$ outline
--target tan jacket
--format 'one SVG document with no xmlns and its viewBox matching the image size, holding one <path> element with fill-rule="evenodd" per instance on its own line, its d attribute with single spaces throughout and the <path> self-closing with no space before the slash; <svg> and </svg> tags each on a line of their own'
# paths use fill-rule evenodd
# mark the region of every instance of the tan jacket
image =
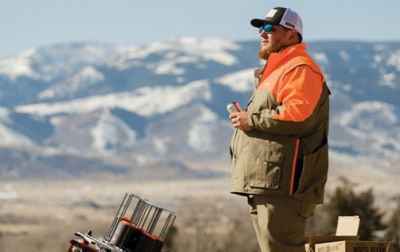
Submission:
<svg viewBox="0 0 400 252">
<path fill-rule="evenodd" d="M 245 132 L 235 128 L 231 143 L 231 155 L 233 167 L 231 179 L 231 192 L 244 195 L 251 194 L 260 194 L 273 196 L 290 197 L 305 201 L 319 203 L 323 202 L 324 189 L 327 178 L 328 166 L 328 144 L 327 139 L 329 111 L 329 92 L 322 72 L 318 66 L 306 52 L 305 44 L 298 44 L 287 48 L 281 52 L 271 54 L 266 66 L 256 78 L 257 85 L 247 107 L 249 114 L 249 125 L 252 130 Z"/>
</svg>

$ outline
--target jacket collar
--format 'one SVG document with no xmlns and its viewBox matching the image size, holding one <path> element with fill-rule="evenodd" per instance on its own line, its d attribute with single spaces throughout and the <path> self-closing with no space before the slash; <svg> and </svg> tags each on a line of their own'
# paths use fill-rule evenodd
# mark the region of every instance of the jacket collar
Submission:
<svg viewBox="0 0 400 252">
<path fill-rule="evenodd" d="M 266 63 L 266 72 L 270 72 L 274 70 L 277 66 L 286 61 L 287 59 L 292 58 L 299 55 L 303 55 L 306 54 L 306 45 L 303 43 L 299 43 L 294 45 L 293 45 L 286 48 L 279 52 L 273 53 L 271 53 Z"/>
</svg>

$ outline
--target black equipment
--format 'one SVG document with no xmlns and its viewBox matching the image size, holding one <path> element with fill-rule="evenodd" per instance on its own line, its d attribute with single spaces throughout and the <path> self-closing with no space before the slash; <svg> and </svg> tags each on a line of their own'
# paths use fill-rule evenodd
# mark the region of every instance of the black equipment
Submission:
<svg viewBox="0 0 400 252">
<path fill-rule="evenodd" d="M 70 241 L 70 246 L 67 252 L 160 252 L 170 229 L 176 217 L 175 213 L 155 205 L 140 197 L 134 194 L 126 193 L 111 225 L 108 231 L 104 236 L 97 239 L 93 237 L 91 231 L 85 234 L 78 232 L 75 233 L 76 238 Z"/>
</svg>

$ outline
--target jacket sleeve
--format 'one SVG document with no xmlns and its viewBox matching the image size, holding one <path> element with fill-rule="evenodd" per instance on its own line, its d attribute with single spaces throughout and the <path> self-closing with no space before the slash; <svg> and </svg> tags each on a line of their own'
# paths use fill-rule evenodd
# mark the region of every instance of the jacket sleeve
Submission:
<svg viewBox="0 0 400 252">
<path fill-rule="evenodd" d="M 306 128 L 310 120 L 307 120 L 312 114 L 321 96 L 323 88 L 323 76 L 314 71 L 309 67 L 305 65 L 302 65 L 295 68 L 283 77 L 281 86 L 279 88 L 276 94 L 274 94 L 280 106 L 273 110 L 265 109 L 249 114 L 249 125 L 251 129 L 282 135 L 292 135 L 300 133 Z"/>
</svg>

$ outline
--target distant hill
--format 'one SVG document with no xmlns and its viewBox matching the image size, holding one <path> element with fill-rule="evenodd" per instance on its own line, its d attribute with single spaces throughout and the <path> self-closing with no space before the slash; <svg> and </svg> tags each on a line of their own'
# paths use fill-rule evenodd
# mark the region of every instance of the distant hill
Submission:
<svg viewBox="0 0 400 252">
<path fill-rule="evenodd" d="M 96 172 L 116 174 L 136 174 L 140 178 L 163 177 L 212 177 L 228 172 L 228 146 L 232 129 L 227 119 L 226 104 L 232 100 L 236 100 L 245 105 L 253 88 L 253 70 L 261 64 L 256 55 L 259 45 L 258 41 L 239 42 L 215 38 L 169 37 L 141 46 L 124 46 L 90 43 L 74 43 L 35 48 L 22 52 L 14 57 L 0 60 L 0 178 L 18 178 L 44 176 L 76 176 Z M 369 42 L 327 41 L 307 43 L 309 51 L 325 71 L 331 91 L 331 109 L 330 142 L 331 151 L 382 161 L 382 168 L 389 172 L 397 168 L 392 165 L 400 156 L 400 42 Z"/>
</svg>

